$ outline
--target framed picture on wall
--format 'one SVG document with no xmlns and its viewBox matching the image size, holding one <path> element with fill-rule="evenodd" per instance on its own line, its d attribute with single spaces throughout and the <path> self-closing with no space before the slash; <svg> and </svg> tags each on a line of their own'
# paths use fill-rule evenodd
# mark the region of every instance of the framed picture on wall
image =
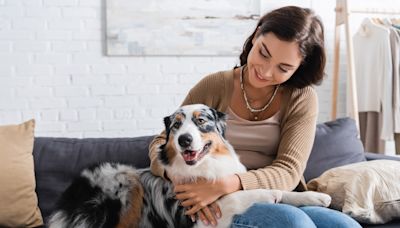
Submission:
<svg viewBox="0 0 400 228">
<path fill-rule="evenodd" d="M 106 31 L 107 55 L 114 56 L 208 56 L 236 56 L 241 53 L 242 45 L 247 37 L 253 31 L 260 14 L 260 0 L 147 0 L 143 1 L 133 0 L 106 0 Z"/>
</svg>

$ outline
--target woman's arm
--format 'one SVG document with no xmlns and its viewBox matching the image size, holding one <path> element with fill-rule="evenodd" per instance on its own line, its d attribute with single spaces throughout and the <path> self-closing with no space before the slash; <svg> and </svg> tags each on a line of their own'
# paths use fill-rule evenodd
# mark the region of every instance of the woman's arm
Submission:
<svg viewBox="0 0 400 228">
<path fill-rule="evenodd" d="M 176 185 L 174 191 L 177 192 L 176 198 L 182 200 L 182 206 L 186 207 L 193 206 L 191 210 L 187 211 L 187 214 L 193 214 L 203 207 L 212 203 L 221 197 L 227 194 L 235 192 L 241 190 L 241 185 L 239 177 L 236 175 L 231 175 L 222 179 L 218 179 L 214 181 L 200 180 L 194 183 Z"/>
</svg>

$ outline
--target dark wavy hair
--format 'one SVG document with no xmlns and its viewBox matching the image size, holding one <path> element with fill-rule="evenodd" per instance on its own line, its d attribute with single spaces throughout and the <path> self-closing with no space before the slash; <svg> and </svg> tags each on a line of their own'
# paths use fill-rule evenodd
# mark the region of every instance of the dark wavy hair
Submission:
<svg viewBox="0 0 400 228">
<path fill-rule="evenodd" d="M 291 78 L 282 84 L 290 87 L 303 88 L 309 85 L 318 85 L 321 83 L 324 76 L 324 70 L 326 62 L 326 55 L 324 45 L 324 31 L 322 21 L 311 9 L 292 6 L 287 6 L 272 11 L 261 17 L 253 33 L 246 40 L 243 47 L 243 51 L 240 56 L 240 66 L 247 64 L 247 58 L 253 46 L 252 41 L 255 36 L 265 35 L 270 32 L 274 33 L 280 40 L 291 42 L 294 41 L 298 43 L 303 60 L 300 66 L 291 77 Z"/>
</svg>

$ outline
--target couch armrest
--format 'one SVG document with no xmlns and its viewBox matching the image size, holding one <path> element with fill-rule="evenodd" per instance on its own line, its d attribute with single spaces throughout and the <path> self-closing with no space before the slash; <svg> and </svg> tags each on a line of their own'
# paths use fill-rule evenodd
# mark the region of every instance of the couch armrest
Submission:
<svg viewBox="0 0 400 228">
<path fill-rule="evenodd" d="M 373 160 L 383 159 L 392 160 L 400 161 L 400 157 L 395 156 L 391 156 L 382 154 L 371 153 L 369 152 L 365 152 L 365 156 L 368 161 Z"/>
</svg>

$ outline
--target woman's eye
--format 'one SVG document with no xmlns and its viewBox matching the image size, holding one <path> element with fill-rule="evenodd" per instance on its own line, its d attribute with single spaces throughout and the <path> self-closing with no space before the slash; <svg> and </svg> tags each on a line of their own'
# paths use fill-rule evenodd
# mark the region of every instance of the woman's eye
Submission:
<svg viewBox="0 0 400 228">
<path fill-rule="evenodd" d="M 284 72 L 282 73 L 287 73 L 289 71 L 283 68 L 279 67 L 280 71 Z"/>
<path fill-rule="evenodd" d="M 266 58 L 269 57 L 260 50 L 259 52 L 262 57 Z"/>
</svg>

